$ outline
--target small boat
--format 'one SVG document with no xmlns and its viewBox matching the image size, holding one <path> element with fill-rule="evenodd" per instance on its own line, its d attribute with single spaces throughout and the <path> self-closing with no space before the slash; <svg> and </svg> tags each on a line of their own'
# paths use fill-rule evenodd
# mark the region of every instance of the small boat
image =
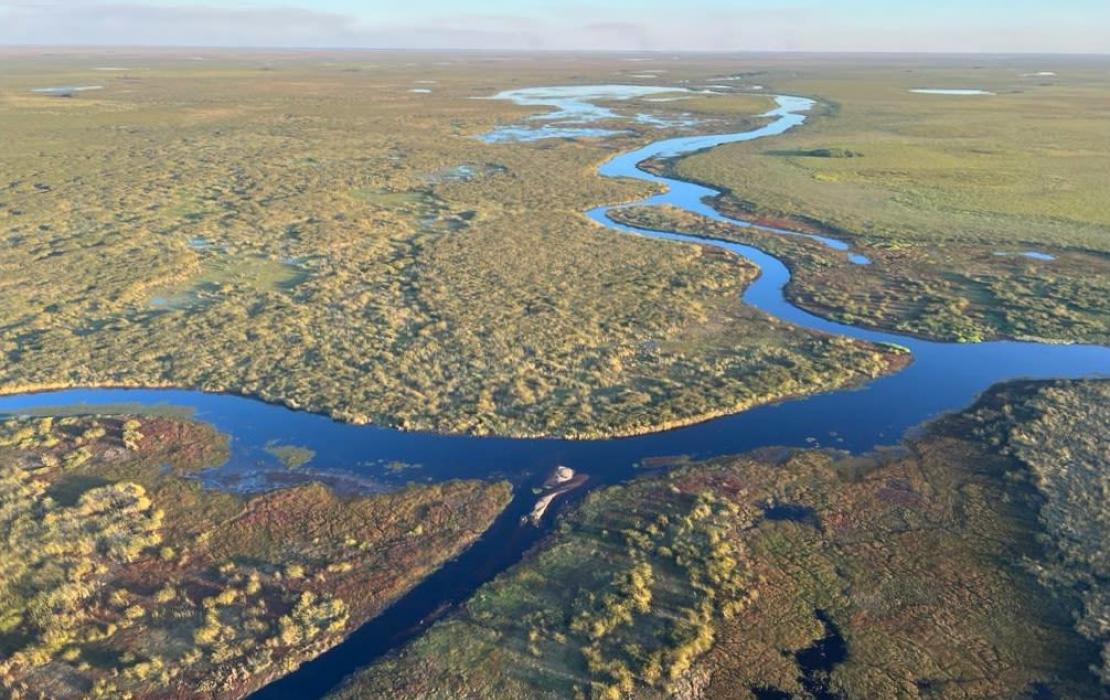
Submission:
<svg viewBox="0 0 1110 700">
<path fill-rule="evenodd" d="M 530 513 L 522 517 L 522 522 L 531 522 L 533 526 L 538 526 L 547 510 L 556 498 L 579 487 L 588 480 L 588 475 L 577 473 L 572 468 L 560 465 L 555 468 L 543 482 L 541 494 Z"/>
</svg>

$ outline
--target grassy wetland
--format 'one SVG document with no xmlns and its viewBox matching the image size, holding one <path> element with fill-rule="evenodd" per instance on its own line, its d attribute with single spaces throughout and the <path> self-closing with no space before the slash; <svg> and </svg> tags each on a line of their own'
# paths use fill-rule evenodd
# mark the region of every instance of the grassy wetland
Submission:
<svg viewBox="0 0 1110 700">
<path fill-rule="evenodd" d="M 1104 115 L 1110 107 L 1106 58 L 982 58 L 890 59 L 882 64 L 844 57 L 816 65 L 800 59 L 789 66 L 770 66 L 757 77 L 784 93 L 811 95 L 821 102 L 807 126 L 775 140 L 734 144 L 685 158 L 673 165 L 673 174 L 724 189 L 719 209 L 776 225 L 845 238 L 877 264 L 873 271 L 829 263 L 815 278 L 797 280 L 795 298 L 825 316 L 949 341 L 1018 337 L 1105 343 L 1110 336 L 1110 308 L 1106 303 L 1110 273 L 1110 201 L 1102 194 L 1110 164 L 1110 135 Z M 920 94 L 911 90 L 930 87 L 981 89 L 991 94 Z M 1052 261 L 1023 255 L 1029 252 L 1056 257 Z M 800 290 L 807 281 L 820 290 Z"/>
<path fill-rule="evenodd" d="M 921 246 L 888 245 L 881 242 L 853 243 L 871 261 L 866 265 L 852 264 L 845 255 L 811 239 L 783 235 L 755 227 L 739 227 L 669 207 L 631 207 L 613 212 L 616 221 L 644 228 L 707 235 L 757 246 L 787 262 L 792 272 L 785 294 L 792 303 L 818 315 L 846 323 L 945 341 L 972 342 L 1003 338 L 1038 339 L 1072 342 L 1104 342 L 1110 332 L 1110 268 L 1104 255 L 1075 250 L 1057 251 L 1050 261 L 1017 254 L 1000 255 L 988 246 L 963 243 Z M 797 230 L 815 234 L 822 229 L 796 224 Z M 748 218 L 726 206 L 721 210 Z"/>
<path fill-rule="evenodd" d="M 0 422 L 0 686 L 14 698 L 118 697 L 240 697 L 335 644 L 476 538 L 508 502 L 510 490 L 506 482 L 447 482 L 373 496 L 343 495 L 313 483 L 251 496 L 204 490 L 190 475 L 225 458 L 228 438 L 203 424 L 171 417 L 70 416 L 9 419 Z"/>
<path fill-rule="evenodd" d="M 463 57 L 445 61 L 422 55 L 203 54 L 82 55 L 61 53 L 45 56 L 9 55 L 0 88 L 0 124 L 8 138 L 0 163 L 7 181 L 0 193 L 0 215 L 6 243 L 0 256 L 6 302 L 0 314 L 0 386 L 7 392 L 62 386 L 183 386 L 251 395 L 355 422 L 452 432 L 590 436 L 633 433 L 688 422 L 782 397 L 858 382 L 887 370 L 890 358 L 876 348 L 801 332 L 746 309 L 736 298 L 756 270 L 743 262 L 690 247 L 668 247 L 599 230 L 580 213 L 599 203 L 645 195 L 644 186 L 598 178 L 593 167 L 615 152 L 677 130 L 623 119 L 611 138 L 487 144 L 476 137 L 546 110 L 484 98 L 510 87 L 595 81 L 662 82 L 692 90 L 720 70 L 714 62 L 675 66 L 657 81 L 631 77 L 638 67 L 615 59 Z M 752 124 L 772 103 L 761 95 L 676 92 L 605 104 L 625 115 L 696 118 L 695 130 L 723 131 Z M 84 84 L 95 75 L 103 89 L 64 96 L 32 92 L 39 85 Z M 121 71 L 96 72 L 107 59 Z"/>
<path fill-rule="evenodd" d="M 1017 382 L 996 387 L 971 408 L 935 422 L 901 446 L 854 457 L 831 451 L 775 449 L 685 466 L 591 493 L 527 559 L 478 591 L 462 610 L 435 626 L 421 638 L 357 676 L 334 694 L 336 698 L 731 697 L 1102 697 L 1105 592 L 1094 582 L 1105 573 L 1103 552 L 1110 541 L 1105 519 L 1106 444 L 1110 384 L 1106 381 Z"/>
<path fill-rule="evenodd" d="M 1008 382 L 893 446 L 863 456 L 820 448 L 895 440 L 907 424 L 959 406 L 996 378 L 1096 373 L 1105 348 L 918 344 L 905 335 L 966 342 L 1008 337 L 1105 344 L 1110 333 L 1110 211 L 1102 191 L 1108 167 L 1106 59 L 517 55 L 400 52 L 28 51 L 0 52 L 0 290 L 0 394 L 70 387 L 181 387 L 238 407 L 207 415 L 228 434 L 176 412 L 76 410 L 0 420 L 0 688 L 16 697 L 240 697 L 282 676 L 324 694 L 351 669 L 320 682 L 310 669 L 372 664 L 336 690 L 336 697 L 756 697 L 1102 697 L 1107 689 L 1106 502 L 1108 381 Z M 605 160 L 668 137 L 745 132 L 771 123 L 772 93 L 814 98 L 806 124 L 779 137 L 722 146 L 644 167 L 723 190 L 715 208 L 758 225 L 741 228 L 664 206 L 611 209 L 617 222 L 751 243 L 783 262 L 789 303 L 852 325 L 897 331 L 921 361 L 863 392 L 846 391 L 909 363 L 907 350 L 798 328 L 740 301 L 746 289 L 776 301 L 783 267 L 763 257 L 764 269 L 705 242 L 674 245 L 600 227 L 583 212 L 652 195 L 651 183 L 597 175 Z M 199 474 L 232 454 L 265 456 L 293 486 L 255 495 L 203 489 Z M 558 459 L 582 478 L 544 517 L 517 523 L 530 494 L 518 487 Z M 591 102 L 514 105 L 506 91 L 579 86 L 643 86 Z M 314 481 L 331 469 L 338 484 L 384 469 L 408 486 L 387 494 L 341 493 Z M 654 433 L 786 398 L 824 396 L 634 440 L 576 440 Z M 815 240 L 768 231 L 770 226 L 843 239 L 868 265 Z M 372 652 L 334 648 L 371 618 Z M 387 430 L 577 438 L 521 442 Z M 629 442 L 682 447 L 623 459 Z M 704 459 L 783 441 L 796 446 Z"/>
</svg>

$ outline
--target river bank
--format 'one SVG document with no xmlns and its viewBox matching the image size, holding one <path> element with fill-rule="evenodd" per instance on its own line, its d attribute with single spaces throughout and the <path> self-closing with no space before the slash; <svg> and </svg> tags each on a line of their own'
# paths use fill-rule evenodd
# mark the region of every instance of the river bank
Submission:
<svg viewBox="0 0 1110 700">
<path fill-rule="evenodd" d="M 189 406 L 202 418 L 234 436 L 229 461 L 203 478 L 217 479 L 230 473 L 249 473 L 277 460 L 264 449 L 275 440 L 312 450 L 315 456 L 300 468 L 322 472 L 350 470 L 399 486 L 413 477 L 387 470 L 387 463 L 416 464 L 420 479 L 511 478 L 519 487 L 561 463 L 591 476 L 588 483 L 557 502 L 558 509 L 596 488 L 632 479 L 645 458 L 670 454 L 703 458 L 740 453 L 771 445 L 824 446 L 860 453 L 897 440 L 907 429 L 939 413 L 962 408 L 993 383 L 1016 377 L 1082 377 L 1110 370 L 1110 349 L 1098 346 L 1060 346 L 1013 342 L 970 344 L 935 343 L 829 321 L 794 307 L 782 294 L 791 274 L 781 261 L 754 247 L 698 236 L 641 229 L 611 221 L 608 206 L 589 211 L 590 218 L 608 229 L 659 240 L 709 246 L 745 258 L 760 268 L 760 275 L 744 290 L 743 299 L 752 308 L 818 333 L 909 349 L 915 361 L 900 372 L 881 377 L 859 389 L 833 391 L 747 411 L 682 428 L 613 440 L 520 439 L 419 433 L 337 423 L 324 417 L 238 397 L 180 390 L 73 390 L 0 398 L 0 411 L 16 412 L 69 403 L 104 404 L 127 402 Z M 296 696 L 317 698 L 335 686 L 343 675 L 396 648 L 448 607 L 467 599 L 479 586 L 520 559 L 545 530 L 531 527 L 523 537 L 519 520 L 531 505 L 518 496 L 479 543 L 443 569 L 337 647 L 261 692 L 260 697 Z M 777 135 L 804 123 L 810 100 L 779 97 L 774 121 L 753 131 L 665 140 L 617 157 L 601 166 L 602 175 L 647 180 L 669 188 L 643 203 L 674 205 L 703 215 L 708 207 L 702 200 L 713 190 L 640 171 L 638 164 L 649 158 L 668 157 L 721 144 Z M 380 641 L 368 646 L 368 634 Z"/>
</svg>

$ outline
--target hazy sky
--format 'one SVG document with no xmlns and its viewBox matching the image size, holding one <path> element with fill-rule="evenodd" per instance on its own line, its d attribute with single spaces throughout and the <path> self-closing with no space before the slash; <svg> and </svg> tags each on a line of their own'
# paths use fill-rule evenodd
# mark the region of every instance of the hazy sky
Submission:
<svg viewBox="0 0 1110 700">
<path fill-rule="evenodd" d="M 674 0 L 597 0 L 589 2 L 542 0 L 59 0 L 0 0 L 0 44 L 177 46 L 560 49 L 683 50 L 797 50 L 1079 52 L 1110 53 L 1110 0 Z"/>
</svg>

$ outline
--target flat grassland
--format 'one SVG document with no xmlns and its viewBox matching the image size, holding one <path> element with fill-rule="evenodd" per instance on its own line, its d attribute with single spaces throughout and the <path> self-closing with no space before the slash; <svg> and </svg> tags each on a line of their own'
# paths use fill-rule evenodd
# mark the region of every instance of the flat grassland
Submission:
<svg viewBox="0 0 1110 700">
<path fill-rule="evenodd" d="M 68 416 L 0 421 L 0 687 L 17 698 L 240 697 L 341 641 L 346 634 L 390 604 L 440 564 L 460 553 L 484 531 L 510 499 L 509 484 L 469 481 L 417 486 L 386 495 L 342 496 L 317 483 L 250 496 L 205 490 L 190 475 L 225 458 L 228 439 L 207 425 L 177 418 Z"/>
<path fill-rule="evenodd" d="M 808 124 L 777 139 L 729 145 L 686 158 L 673 165 L 677 176 L 709 183 L 727 190 L 720 209 L 803 230 L 823 231 L 848 239 L 877 263 L 872 271 L 844 264 L 827 268 L 811 283 L 820 289 L 812 306 L 821 313 L 850 321 L 947 340 L 1022 337 L 1105 343 L 1110 337 L 1110 201 L 1105 192 L 1110 173 L 1110 66 L 1106 57 L 1031 57 L 835 58 L 764 62 L 757 78 L 777 91 L 812 96 L 820 102 Z M 993 95 L 941 95 L 910 92 L 920 88 L 980 89 Z M 1058 256 L 1054 262 L 1020 256 L 1031 251 Z"/>
<path fill-rule="evenodd" d="M 335 693 L 336 698 L 550 698 L 989 697 L 1102 697 L 1107 670 L 1099 648 L 1106 643 L 1106 552 L 1110 539 L 1106 503 L 1110 455 L 1102 438 L 1110 427 L 1110 381 L 1021 382 L 996 386 L 968 411 L 943 418 L 904 445 L 859 458 L 820 450 L 769 450 L 687 466 L 592 493 L 530 557 L 478 591 L 461 611 L 432 627 L 423 637 L 355 677 Z"/>
<path fill-rule="evenodd" d="M 646 185 L 600 179 L 594 167 L 613 153 L 674 132 L 628 121 L 608 125 L 628 132 L 603 140 L 486 144 L 476 137 L 546 110 L 483 98 L 512 87 L 582 83 L 665 83 L 696 88 L 736 67 L 733 59 L 669 61 L 648 80 L 644 65 L 613 58 L 387 53 L 12 53 L 1 57 L 0 127 L 6 138 L 0 157 L 0 291 L 0 388 L 6 393 L 61 386 L 180 386 L 247 394 L 351 421 L 449 432 L 589 436 L 638 433 L 730 412 L 768 400 L 859 382 L 891 368 L 889 350 L 802 332 L 743 307 L 737 297 L 756 272 L 751 265 L 692 246 L 666 245 L 601 230 L 580 213 L 593 205 L 644 196 Z M 685 101 L 613 103 L 624 114 L 694 115 L 713 132 L 749 127 L 771 103 L 765 96 L 702 94 Z M 50 86 L 101 86 L 65 97 L 32 91 Z"/>
</svg>

